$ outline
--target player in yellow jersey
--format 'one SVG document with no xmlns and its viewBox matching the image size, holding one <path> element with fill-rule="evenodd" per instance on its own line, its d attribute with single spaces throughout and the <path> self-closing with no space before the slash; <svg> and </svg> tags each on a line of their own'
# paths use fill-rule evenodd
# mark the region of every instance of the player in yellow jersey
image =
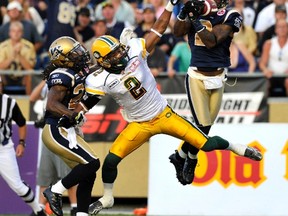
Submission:
<svg viewBox="0 0 288 216">
<path fill-rule="evenodd" d="M 194 125 L 175 113 L 167 103 L 166 99 L 161 95 L 156 86 L 156 82 L 147 64 L 147 57 L 161 37 L 168 25 L 173 7 L 172 3 L 168 3 L 165 10 L 153 26 L 150 32 L 146 38 L 130 38 L 126 44 L 120 43 L 116 38 L 106 35 L 100 37 L 95 40 L 92 46 L 92 52 L 98 63 L 101 68 L 87 77 L 85 82 L 85 87 L 86 93 L 80 103 L 82 109 L 87 111 L 100 101 L 106 95 L 111 95 L 122 108 L 122 112 L 123 116 L 129 123 L 116 139 L 111 147 L 109 152 L 104 161 L 102 169 L 102 178 L 104 185 L 104 195 L 97 201 L 89 206 L 89 214 L 96 214 L 104 208 L 110 208 L 114 205 L 113 190 L 113 184 L 117 176 L 117 167 L 121 160 L 138 148 L 152 136 L 156 134 L 167 134 L 185 141 L 199 149 L 206 151 L 211 151 L 216 149 L 229 150 L 238 155 L 246 157 L 258 161 L 262 159 L 261 153 L 253 148 L 238 144 L 233 144 L 218 136 L 209 137 L 203 133 Z"/>
</svg>

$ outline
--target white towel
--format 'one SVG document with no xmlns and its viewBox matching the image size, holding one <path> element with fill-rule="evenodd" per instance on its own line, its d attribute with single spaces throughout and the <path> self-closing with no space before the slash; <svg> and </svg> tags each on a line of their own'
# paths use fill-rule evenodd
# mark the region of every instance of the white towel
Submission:
<svg viewBox="0 0 288 216">
<path fill-rule="evenodd" d="M 67 138 L 69 141 L 69 148 L 71 149 L 75 148 L 78 149 L 77 142 L 77 137 L 76 132 L 74 128 L 75 127 L 70 127 L 69 129 L 65 129 L 67 133 Z"/>
</svg>

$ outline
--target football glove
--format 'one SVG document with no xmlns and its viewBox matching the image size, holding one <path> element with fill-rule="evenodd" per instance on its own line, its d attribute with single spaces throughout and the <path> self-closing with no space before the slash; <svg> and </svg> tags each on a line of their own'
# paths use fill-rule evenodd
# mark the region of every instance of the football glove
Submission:
<svg viewBox="0 0 288 216">
<path fill-rule="evenodd" d="M 67 128 L 78 126 L 76 127 L 81 127 L 86 121 L 86 117 L 84 116 L 84 112 L 82 111 L 78 113 L 74 112 L 71 118 L 70 118 L 66 115 L 64 115 L 59 119 L 57 127 L 63 127 L 69 129 Z"/>
<path fill-rule="evenodd" d="M 183 7 L 182 5 L 182 7 L 178 15 L 177 16 L 178 20 L 183 21 L 185 20 L 187 16 L 187 12 L 184 5 Z"/>
<path fill-rule="evenodd" d="M 187 1 L 184 5 L 184 7 L 189 19 L 193 22 L 199 18 L 199 17 L 202 13 L 204 8 L 205 0 L 189 0 L 191 1 Z"/>
</svg>

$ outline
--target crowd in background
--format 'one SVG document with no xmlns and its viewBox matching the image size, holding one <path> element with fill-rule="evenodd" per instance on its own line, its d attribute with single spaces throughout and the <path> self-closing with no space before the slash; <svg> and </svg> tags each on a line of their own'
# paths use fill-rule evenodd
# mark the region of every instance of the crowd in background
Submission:
<svg viewBox="0 0 288 216">
<path fill-rule="evenodd" d="M 83 44 L 89 51 L 94 39 L 106 33 L 119 39 L 122 30 L 126 27 L 132 28 L 138 37 L 144 37 L 151 28 L 155 20 L 165 8 L 167 0 L 58 0 L 54 1 L 48 0 L 5 0 L 0 3 L 1 10 L 0 23 L 0 70 L 42 70 L 48 62 L 47 50 L 53 40 L 60 36 L 71 36 Z M 243 24 L 240 32 L 235 35 L 230 49 L 231 55 L 231 65 L 228 72 L 247 73 L 262 72 L 269 79 L 275 74 L 288 74 L 288 29 L 287 22 L 288 0 L 230 0 L 230 6 L 239 11 L 243 17 Z M 164 71 L 170 78 L 179 73 L 186 73 L 192 54 L 187 43 L 187 38 L 183 37 L 179 38 L 175 37 L 172 31 L 175 20 L 182 5 L 175 7 L 169 27 L 154 50 L 149 54 L 148 63 L 155 77 Z M 11 94 L 15 89 L 18 85 L 17 93 L 31 94 L 31 75 L 19 76 L 14 74 L 2 76 L 5 91 Z M 276 81 L 270 85 L 283 85 L 286 89 L 283 96 L 288 94 L 288 79 L 284 80 L 282 76 L 280 80 Z"/>
</svg>

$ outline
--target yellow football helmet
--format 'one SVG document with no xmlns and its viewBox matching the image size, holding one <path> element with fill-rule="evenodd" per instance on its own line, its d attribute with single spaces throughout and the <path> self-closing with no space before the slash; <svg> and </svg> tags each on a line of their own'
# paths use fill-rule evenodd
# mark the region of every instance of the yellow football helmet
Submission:
<svg viewBox="0 0 288 216">
<path fill-rule="evenodd" d="M 90 62 L 90 56 L 88 50 L 73 38 L 66 36 L 62 36 L 64 37 L 60 37 L 53 42 L 50 46 L 49 51 L 49 55 L 51 63 L 58 67 L 71 68 L 75 70 L 81 70 L 84 68 L 88 67 L 88 63 Z"/>
<path fill-rule="evenodd" d="M 112 36 L 108 35 L 104 35 L 96 39 L 93 44 L 91 50 L 93 54 L 93 55 L 96 59 L 97 63 L 110 73 L 119 73 L 123 70 L 124 70 L 129 60 L 128 53 L 127 53 L 129 48 L 122 44 L 115 38 Z"/>
</svg>

